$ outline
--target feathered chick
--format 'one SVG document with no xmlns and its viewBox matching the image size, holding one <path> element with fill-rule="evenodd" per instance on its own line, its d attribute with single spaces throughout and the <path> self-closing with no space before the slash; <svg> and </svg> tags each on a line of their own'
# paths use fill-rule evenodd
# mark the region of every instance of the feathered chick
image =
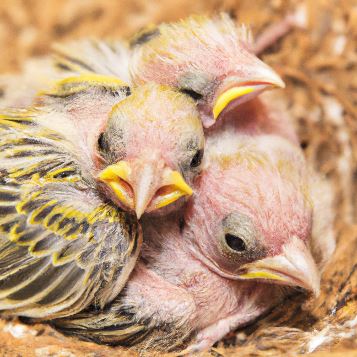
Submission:
<svg viewBox="0 0 357 357">
<path fill-rule="evenodd" d="M 119 43 L 112 48 L 108 43 L 97 41 L 80 41 L 77 46 L 78 53 L 74 50 L 75 44 L 64 47 L 57 47 L 56 66 L 62 70 L 55 75 L 65 77 L 54 87 L 42 92 L 46 95 L 34 100 L 46 103 L 57 112 L 66 117 L 83 132 L 89 155 L 88 159 L 94 161 L 97 166 L 109 166 L 99 177 L 109 188 L 107 192 L 112 192 L 113 199 L 124 209 L 134 210 L 139 218 L 145 211 L 149 212 L 168 205 L 183 196 L 191 195 L 192 191 L 185 179 L 190 182 L 199 169 L 203 153 L 204 138 L 198 114 L 192 99 L 182 93 L 152 84 L 139 88 L 125 100 L 124 106 L 118 103 L 124 98 L 123 93 L 130 94 L 130 87 L 119 78 L 119 74 L 128 77 L 127 63 L 128 57 L 124 46 Z M 68 130 L 63 126 L 63 118 L 50 122 L 59 130 Z M 107 144 L 112 140 L 112 145 Z"/>
<path fill-rule="evenodd" d="M 250 50 L 252 39 L 250 31 L 244 26 L 237 27 L 227 15 L 223 14 L 213 18 L 193 16 L 185 20 L 175 23 L 162 24 L 155 29 L 151 29 L 134 38 L 132 42 L 133 53 L 130 68 L 134 83 L 139 84 L 149 81 L 153 81 L 179 88 L 197 100 L 199 110 L 205 127 L 211 126 L 220 116 L 233 109 L 242 103 L 256 96 L 267 89 L 278 87 L 285 87 L 283 81 L 272 69 L 256 57 Z"/>
<path fill-rule="evenodd" d="M 69 315 L 80 311 L 91 303 L 102 307 L 110 301 L 120 292 L 136 262 L 142 238 L 141 229 L 136 221 L 100 195 L 91 167 L 76 145 L 68 137 L 43 125 L 40 120 L 51 120 L 50 113 L 35 111 L 20 111 L 6 114 L 0 117 L 0 274 L 0 309 L 9 314 L 41 318 L 50 318 Z"/>
<path fill-rule="evenodd" d="M 229 332 L 255 319 L 280 301 L 290 289 L 286 286 L 303 288 L 317 295 L 319 291 L 320 273 L 310 251 L 313 208 L 310 193 L 310 175 L 301 151 L 283 138 L 262 135 L 256 142 L 243 135 L 237 141 L 237 136 L 225 133 L 217 137 L 212 137 L 207 141 L 204 167 L 202 173 L 195 181 L 195 192 L 184 212 L 184 225 L 177 215 L 163 220 L 159 218 L 143 221 L 144 242 L 141 259 L 121 295 L 102 311 L 91 309 L 69 318 L 55 321 L 57 327 L 70 334 L 103 343 L 129 345 L 136 345 L 140 349 L 173 350 L 191 341 L 186 353 L 207 349 Z"/>
<path fill-rule="evenodd" d="M 120 209 L 116 203 L 132 204 L 138 215 L 147 207 L 152 211 L 192 192 L 180 172 L 192 179 L 199 163 L 203 141 L 202 126 L 191 99 L 182 94 L 162 86 L 149 84 L 130 94 L 129 88 L 111 78 L 80 76 L 60 81 L 52 91 L 42 95 L 38 109 L 18 111 L 1 115 L 0 123 L 0 310 L 8 310 L 8 314 L 44 318 L 51 318 L 73 314 L 92 304 L 102 307 L 118 295 L 135 264 L 141 243 L 141 231 L 136 220 Z M 152 193 L 154 199 L 146 199 Z"/>
</svg>

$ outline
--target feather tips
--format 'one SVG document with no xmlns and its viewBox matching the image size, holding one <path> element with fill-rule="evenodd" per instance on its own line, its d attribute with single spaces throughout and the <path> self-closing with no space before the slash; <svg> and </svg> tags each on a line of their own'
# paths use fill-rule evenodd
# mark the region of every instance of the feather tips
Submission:
<svg viewBox="0 0 357 357">
<path fill-rule="evenodd" d="M 96 74 L 83 74 L 78 76 L 68 77 L 57 82 L 52 90 L 46 91 L 40 94 L 42 94 L 54 97 L 66 97 L 84 92 L 91 88 L 101 88 L 104 90 L 108 90 L 114 94 L 123 91 L 126 95 L 130 95 L 130 87 L 123 81 L 115 77 Z"/>
<path fill-rule="evenodd" d="M 68 73 L 84 74 L 87 73 L 97 73 L 102 75 L 113 76 L 120 78 L 130 84 L 130 78 L 128 74 L 129 50 L 127 46 L 123 43 L 118 41 L 112 42 L 92 39 L 90 40 L 75 41 L 66 45 L 55 45 L 54 48 L 55 53 L 54 58 L 56 67 L 68 75 Z"/>
<path fill-rule="evenodd" d="M 119 293 L 135 263 L 140 247 L 141 233 L 135 221 L 111 205 L 101 201 L 93 187 L 93 180 L 81 167 L 75 156 L 65 148 L 72 147 L 65 139 L 36 123 L 36 116 L 14 114 L 0 117 L 1 146 L 0 159 L 2 166 L 0 173 L 1 184 L 0 193 L 0 309 L 11 309 L 11 313 L 40 318 L 57 317 L 80 311 L 92 302 L 96 293 L 96 303 L 103 306 Z"/>
</svg>

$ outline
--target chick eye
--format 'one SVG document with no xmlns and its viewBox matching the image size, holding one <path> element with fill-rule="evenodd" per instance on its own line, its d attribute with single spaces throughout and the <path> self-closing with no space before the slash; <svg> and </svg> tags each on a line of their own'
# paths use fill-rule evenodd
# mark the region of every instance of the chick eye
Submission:
<svg viewBox="0 0 357 357">
<path fill-rule="evenodd" d="M 194 156 L 191 161 L 190 166 L 192 168 L 194 168 L 200 166 L 202 161 L 204 151 L 202 150 L 204 149 L 201 149 L 197 150 Z"/>
<path fill-rule="evenodd" d="M 182 88 L 180 91 L 185 94 L 186 94 L 196 101 L 200 100 L 201 98 L 202 100 L 203 95 L 193 90 L 189 89 Z"/>
<path fill-rule="evenodd" d="M 230 248 L 235 251 L 240 252 L 242 252 L 246 250 L 246 245 L 242 238 L 239 237 L 228 233 L 226 234 L 225 235 L 225 240 L 229 248 Z"/>
<path fill-rule="evenodd" d="M 104 133 L 101 133 L 99 136 L 97 141 L 98 147 L 101 150 L 105 150 L 106 144 L 104 136 Z"/>
</svg>

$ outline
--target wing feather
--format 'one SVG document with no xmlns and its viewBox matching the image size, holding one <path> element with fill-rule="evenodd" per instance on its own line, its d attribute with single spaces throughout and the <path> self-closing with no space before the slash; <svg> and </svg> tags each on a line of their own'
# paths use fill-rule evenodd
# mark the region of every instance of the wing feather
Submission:
<svg viewBox="0 0 357 357">
<path fill-rule="evenodd" d="M 103 41 L 92 39 L 90 40 L 75 41 L 64 45 L 60 45 L 58 44 L 54 46 L 55 54 L 54 56 L 55 64 L 61 71 L 69 73 L 97 73 L 102 75 L 113 76 L 120 78 L 130 84 L 129 67 L 130 50 L 124 43 L 117 41 L 113 42 Z"/>
<path fill-rule="evenodd" d="M 136 220 L 104 200 L 97 192 L 95 182 L 88 170 L 74 154 L 76 150 L 70 142 L 56 132 L 42 126 L 36 119 L 36 112 L 18 112 L 0 116 L 0 310 L 9 310 L 5 313 L 40 318 L 51 318 L 65 316 L 82 310 L 90 304 L 105 305 L 119 293 L 135 264 L 141 244 L 141 232 Z"/>
</svg>

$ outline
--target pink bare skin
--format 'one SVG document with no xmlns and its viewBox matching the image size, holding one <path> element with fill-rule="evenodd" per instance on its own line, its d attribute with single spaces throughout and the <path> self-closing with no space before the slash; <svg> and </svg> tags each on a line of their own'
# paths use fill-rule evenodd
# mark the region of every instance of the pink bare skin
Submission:
<svg viewBox="0 0 357 357">
<path fill-rule="evenodd" d="M 273 134 L 286 139 L 290 142 L 298 146 L 300 144 L 291 120 L 288 115 L 275 104 L 274 99 L 276 98 L 270 98 L 272 93 L 266 93 L 259 97 L 237 106 L 232 105 L 224 110 L 221 115 L 222 118 L 218 121 L 214 127 L 206 129 L 206 135 L 208 136 L 217 135 L 222 132 L 235 132 L 238 134 L 244 134 L 249 135 L 255 138 L 260 135 L 265 134 L 269 135 Z"/>
<path fill-rule="evenodd" d="M 157 230 L 153 227 L 148 228 L 145 239 L 150 242 L 144 247 L 143 257 L 158 254 L 150 250 L 150 245 L 154 239 L 157 244 L 164 245 L 163 251 L 159 256 L 155 256 L 155 261 L 152 265 L 145 266 L 140 263 L 136 268 L 127 286 L 123 303 L 137 306 L 138 318 L 155 317 L 160 325 L 163 322 L 185 324 L 186 330 L 196 334 L 195 341 L 186 352 L 194 352 L 208 349 L 227 334 L 240 326 L 253 321 L 267 310 L 279 302 L 284 296 L 284 289 L 273 285 L 254 282 L 235 281 L 223 278 L 214 272 L 206 265 L 194 256 L 187 247 L 188 242 L 180 235 L 177 217 L 163 223 L 161 222 L 156 225 Z"/>
<path fill-rule="evenodd" d="M 243 134 L 237 145 L 236 135 L 223 137 L 209 139 L 207 156 L 203 172 L 195 184 L 196 195 L 190 200 L 185 212 L 185 224 L 181 232 L 177 217 L 143 221 L 144 241 L 141 264 L 137 268 L 126 286 L 123 304 L 134 306 L 139 320 L 152 316 L 161 321 L 183 324 L 196 335 L 195 340 L 185 352 L 193 352 L 207 349 L 229 332 L 255 319 L 282 299 L 286 292 L 280 285 L 298 286 L 318 294 L 319 286 L 319 273 L 309 250 L 312 211 L 308 196 L 306 165 L 301 152 L 283 138 L 262 135 L 253 143 Z M 264 276 L 246 276 L 247 271 L 256 271 L 254 267 L 262 267 L 278 274 L 279 278 Z M 227 245 L 227 234 L 233 241 L 234 250 Z M 235 238 L 244 245 L 234 245 Z"/>
<path fill-rule="evenodd" d="M 190 97 L 173 89 L 152 83 L 148 83 L 130 92 L 130 88 L 124 86 L 114 95 L 104 91 L 99 85 L 75 95 L 65 97 L 55 94 L 41 96 L 38 100 L 42 105 L 44 114 L 40 118 L 43 124 L 61 133 L 75 144 L 81 157 L 98 178 L 98 187 L 114 202 L 123 209 L 135 212 L 138 218 L 144 213 L 154 211 L 163 214 L 178 209 L 192 192 L 191 183 L 200 170 L 204 144 L 204 137 L 202 125 L 195 104 Z"/>
<path fill-rule="evenodd" d="M 279 303 L 289 291 L 287 287 L 299 287 L 318 295 L 321 268 L 333 251 L 335 241 L 329 232 L 329 226 L 320 221 L 332 222 L 325 207 L 321 210 L 319 203 L 328 191 L 315 190 L 323 185 L 309 169 L 290 127 L 275 125 L 267 118 L 255 118 L 248 109 L 250 105 L 246 104 L 240 109 L 253 117 L 229 131 L 225 125 L 234 125 L 229 120 L 208 135 L 202 173 L 194 180 L 195 193 L 182 212 L 163 218 L 142 218 L 144 238 L 141 257 L 122 294 L 104 311 L 89 311 L 60 323 L 59 327 L 86 338 L 101 342 L 117 344 L 126 343 L 136 345 L 141 349 L 176 349 L 190 336 L 194 338 L 183 354 L 206 350 L 231 331 L 254 320 Z M 143 341 L 136 342 L 136 332 L 130 333 L 131 328 L 149 333 Z M 132 314 L 128 322 L 126 315 L 128 310 Z M 172 335 L 171 331 L 178 331 L 178 335 Z"/>
<path fill-rule="evenodd" d="M 130 69 L 134 84 L 141 84 L 148 81 L 152 81 L 176 87 L 192 95 L 197 102 L 203 124 L 206 128 L 212 126 L 219 117 L 219 111 L 216 107 L 217 100 L 226 92 L 233 88 L 243 89 L 249 87 L 249 91 L 234 95 L 224 101 L 224 106 L 234 101 L 238 105 L 252 99 L 268 89 L 279 87 L 284 87 L 284 83 L 276 73 L 267 65 L 257 58 L 253 51 L 254 46 L 250 31 L 244 26 L 237 27 L 228 16 L 223 15 L 211 18 L 193 16 L 180 22 L 158 25 L 157 32 L 147 42 L 134 43 Z"/>
</svg>

